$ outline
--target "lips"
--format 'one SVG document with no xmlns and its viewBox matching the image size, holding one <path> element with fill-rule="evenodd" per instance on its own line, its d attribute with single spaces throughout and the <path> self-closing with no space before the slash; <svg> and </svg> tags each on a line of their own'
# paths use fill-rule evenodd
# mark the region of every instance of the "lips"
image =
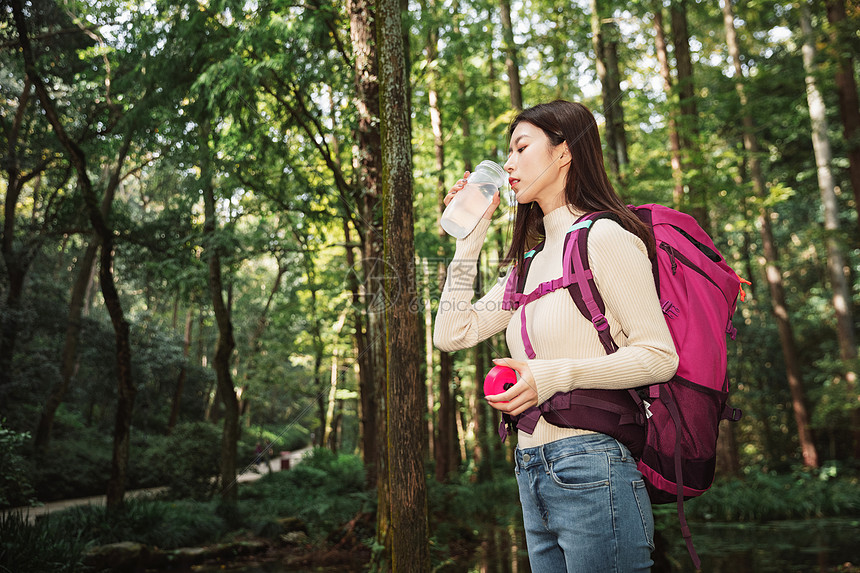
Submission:
<svg viewBox="0 0 860 573">
<path fill-rule="evenodd" d="M 511 187 L 514 187 L 519 181 L 519 179 L 514 178 L 510 177 L 512 178 L 509 178 L 509 183 Z"/>
</svg>

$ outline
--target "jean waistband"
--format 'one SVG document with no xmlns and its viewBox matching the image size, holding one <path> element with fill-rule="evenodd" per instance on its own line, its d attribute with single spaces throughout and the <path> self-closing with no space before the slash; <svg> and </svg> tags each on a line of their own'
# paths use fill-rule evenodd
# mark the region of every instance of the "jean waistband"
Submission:
<svg viewBox="0 0 860 573">
<path fill-rule="evenodd" d="M 518 445 L 514 452 L 515 465 L 519 469 L 525 469 L 539 465 L 543 465 L 548 461 L 569 455 L 584 453 L 612 451 L 618 452 L 622 458 L 629 456 L 629 451 L 616 440 L 608 435 L 597 433 L 572 436 L 538 446 L 521 449 Z"/>
</svg>

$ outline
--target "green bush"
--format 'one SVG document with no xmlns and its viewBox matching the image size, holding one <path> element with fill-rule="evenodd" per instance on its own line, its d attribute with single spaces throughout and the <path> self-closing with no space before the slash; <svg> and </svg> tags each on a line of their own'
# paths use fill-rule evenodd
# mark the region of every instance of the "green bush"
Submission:
<svg viewBox="0 0 860 573">
<path fill-rule="evenodd" d="M 52 514 L 52 531 L 58 536 L 78 535 L 87 542 L 97 545 L 131 541 L 167 549 L 216 542 L 228 531 L 223 520 L 215 514 L 213 504 L 190 501 L 177 502 L 139 499 L 128 499 L 120 510 L 109 512 L 102 506 L 79 506 Z"/>
<path fill-rule="evenodd" d="M 39 455 L 34 466 L 33 479 L 38 498 L 43 501 L 49 501 L 104 494 L 108 477 L 110 473 L 112 453 L 112 438 L 96 429 L 83 427 L 66 429 L 62 438 L 53 438 L 47 455 Z"/>
<path fill-rule="evenodd" d="M 36 524 L 30 524 L 18 513 L 0 514 L 0 571 L 54 573 L 79 571 L 82 566 L 82 556 L 86 543 L 80 531 L 70 530 L 59 536 L 53 527 L 53 521 L 50 516 L 40 519 Z"/>
<path fill-rule="evenodd" d="M 789 474 L 780 474 L 760 472 L 751 474 L 742 479 L 728 479 L 719 481 L 704 495 L 684 504 L 687 515 L 695 519 L 726 521 L 756 521 L 846 516 L 860 516 L 860 477 L 850 472 L 838 472 L 832 466 L 819 471 L 797 470 Z"/>
<path fill-rule="evenodd" d="M 221 428 L 205 421 L 178 425 L 170 436 L 153 437 L 145 450 L 140 453 L 140 464 L 149 470 L 150 475 L 146 483 L 164 485 L 168 486 L 168 497 L 175 499 L 191 499 L 201 501 L 211 499 L 212 495 L 218 491 L 218 483 L 214 478 L 219 474 L 221 434 Z"/>
<path fill-rule="evenodd" d="M 268 517 L 297 517 L 307 525 L 309 536 L 320 538 L 336 531 L 361 511 L 368 511 L 375 499 L 374 492 L 365 491 L 365 474 L 362 460 L 358 456 L 341 454 L 337 455 L 328 450 L 319 448 L 312 451 L 294 469 L 264 475 L 257 481 L 239 488 L 242 514 L 254 517 L 245 521 L 255 529 L 265 528 Z"/>
<path fill-rule="evenodd" d="M 5 427 L 5 420 L 0 419 L 0 508 L 4 508 L 28 505 L 34 501 L 34 489 L 30 483 L 29 476 L 31 470 L 30 466 L 22 455 L 21 450 L 30 437 L 29 433 L 19 433 Z"/>
</svg>

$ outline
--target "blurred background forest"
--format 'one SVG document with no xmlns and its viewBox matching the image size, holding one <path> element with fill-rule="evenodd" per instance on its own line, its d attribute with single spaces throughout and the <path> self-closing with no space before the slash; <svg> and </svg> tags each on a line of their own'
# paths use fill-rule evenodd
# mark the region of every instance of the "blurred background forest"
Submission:
<svg viewBox="0 0 860 573">
<path fill-rule="evenodd" d="M 405 246 L 384 236 L 378 39 L 388 34 L 367 0 L 169 0 L 3 0 L 0 4 L 0 103 L 3 221 L 0 290 L 0 508 L 106 493 L 109 512 L 123 509 L 130 489 L 168 485 L 174 498 L 232 507 L 245 498 L 235 478 L 267 454 L 314 446 L 318 469 L 305 483 L 349 482 L 365 495 L 351 511 L 370 515 L 384 497 L 385 449 L 386 309 L 415 290 L 408 330 L 421 373 L 414 381 L 428 481 L 435 564 L 478 546 L 485 557 L 523 549 L 515 500 L 494 514 L 479 504 L 511 494 L 510 449 L 496 438 L 497 419 L 481 398 L 480 383 L 493 358 L 507 356 L 503 336 L 468 352 L 442 353 L 431 347 L 432 322 L 454 241 L 440 230 L 441 198 L 460 176 L 483 159 L 505 162 L 507 127 L 516 110 L 556 98 L 582 101 L 599 117 L 607 169 L 628 203 L 664 203 L 696 215 L 738 274 L 752 282 L 735 316 L 738 338 L 730 347 L 731 404 L 745 412 L 740 423 L 722 427 L 717 490 L 690 511 L 703 520 L 859 516 L 860 400 L 855 332 L 860 264 L 860 113 L 855 79 L 860 48 L 860 7 L 855 1 L 535 0 L 402 0 L 410 108 L 412 188 L 399 189 L 414 206 L 414 284 L 390 269 L 388 252 Z M 508 188 L 481 257 L 477 292 L 497 280 L 513 217 Z M 320 504 L 313 506 L 331 519 L 318 527 L 331 532 L 354 516 Z"/>
</svg>

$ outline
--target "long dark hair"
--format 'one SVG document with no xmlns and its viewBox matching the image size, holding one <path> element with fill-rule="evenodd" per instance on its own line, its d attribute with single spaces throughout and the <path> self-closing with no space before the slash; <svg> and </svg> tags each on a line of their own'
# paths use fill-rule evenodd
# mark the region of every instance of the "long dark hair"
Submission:
<svg viewBox="0 0 860 573">
<path fill-rule="evenodd" d="M 586 213 L 601 211 L 611 212 L 624 229 L 638 236 L 645 244 L 650 258 L 654 255 L 654 240 L 649 228 L 634 215 L 617 193 L 609 180 L 605 169 L 597 123 L 591 111 L 582 104 L 561 100 L 557 100 L 529 108 L 519 113 L 510 125 L 509 139 L 519 123 L 525 122 L 540 128 L 547 136 L 552 147 L 565 142 L 573 160 L 566 178 L 564 189 L 566 203 Z M 502 262 L 503 267 L 513 261 L 517 264 L 517 270 L 522 269 L 523 255 L 545 237 L 542 211 L 536 202 L 518 205 L 510 249 Z"/>
</svg>

